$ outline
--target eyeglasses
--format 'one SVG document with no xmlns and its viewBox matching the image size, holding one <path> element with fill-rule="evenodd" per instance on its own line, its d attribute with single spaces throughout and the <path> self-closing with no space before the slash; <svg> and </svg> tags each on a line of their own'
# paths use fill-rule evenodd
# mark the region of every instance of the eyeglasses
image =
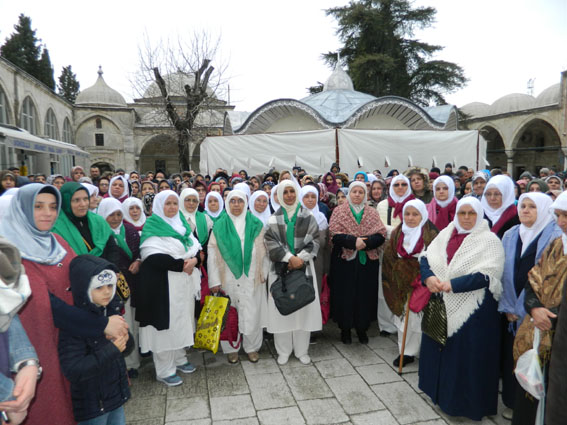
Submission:
<svg viewBox="0 0 567 425">
<path fill-rule="evenodd" d="M 406 187 L 408 186 L 407 183 L 397 183 L 392 186 L 394 187 Z"/>
</svg>

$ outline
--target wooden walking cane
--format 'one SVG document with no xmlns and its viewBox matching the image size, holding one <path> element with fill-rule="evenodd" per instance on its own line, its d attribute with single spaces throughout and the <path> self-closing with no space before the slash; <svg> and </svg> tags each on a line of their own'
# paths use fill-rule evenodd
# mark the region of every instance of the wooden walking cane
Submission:
<svg viewBox="0 0 567 425">
<path fill-rule="evenodd" d="M 405 319 L 404 324 L 404 328 L 402 342 L 400 358 L 398 374 L 402 375 L 403 364 L 405 347 L 407 333 L 409 318 L 409 296 L 408 298 L 408 302 L 406 306 Z"/>
</svg>

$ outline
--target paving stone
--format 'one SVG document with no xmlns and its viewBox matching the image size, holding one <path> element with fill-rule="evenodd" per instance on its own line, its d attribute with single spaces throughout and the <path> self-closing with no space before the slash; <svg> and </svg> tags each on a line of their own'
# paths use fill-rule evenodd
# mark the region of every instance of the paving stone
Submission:
<svg viewBox="0 0 567 425">
<path fill-rule="evenodd" d="M 383 425 L 398 425 L 398 422 L 396 420 L 388 410 L 379 411 L 366 413 L 351 416 L 351 422 L 355 425 L 374 425 L 378 424 Z"/>
<path fill-rule="evenodd" d="M 136 421 L 128 421 L 127 420 L 126 425 L 163 425 L 164 423 L 164 419 L 162 418 L 154 418 L 152 419 L 147 419 Z"/>
<path fill-rule="evenodd" d="M 384 406 L 371 390 L 361 377 L 357 375 L 351 375 L 347 376 L 327 379 L 327 383 L 344 409 L 347 414 L 355 414 L 384 409 Z"/>
<path fill-rule="evenodd" d="M 232 420 L 243 418 L 254 417 L 256 414 L 250 395 L 246 394 L 247 395 L 241 395 L 221 397 L 211 397 L 210 401 L 212 417 L 213 421 L 230 420 L 233 424 Z"/>
<path fill-rule="evenodd" d="M 411 425 L 447 425 L 447 421 L 446 423 L 443 419 L 439 419 L 435 420 L 422 422 L 418 422 Z M 475 423 L 476 425 L 476 422 Z"/>
<path fill-rule="evenodd" d="M 304 368 L 292 368 L 284 370 L 283 372 L 287 382 L 296 400 L 302 400 L 319 398 L 332 397 L 333 394 L 317 370 L 314 366 L 308 366 Z"/>
<path fill-rule="evenodd" d="M 328 424 L 345 422 L 349 420 L 349 419 L 345 412 L 336 399 L 332 398 L 328 398 L 326 399 L 322 399 L 299 401 L 298 404 L 300 409 L 308 424 Z"/>
<path fill-rule="evenodd" d="M 258 425 L 259 423 L 257 418 L 255 417 L 248 417 L 248 418 L 232 420 L 220 421 L 215 421 L 214 420 L 213 425 Z"/>
<path fill-rule="evenodd" d="M 180 373 L 179 375 L 183 380 L 183 384 L 179 386 L 167 388 L 167 399 L 190 397 L 208 397 L 207 373 L 204 367 L 201 367 L 191 374 L 186 374 Z M 158 382 L 161 386 L 165 388 L 164 384 Z"/>
<path fill-rule="evenodd" d="M 248 382 L 251 392 L 255 408 L 259 410 L 291 406 L 295 405 L 295 401 L 281 373 L 277 373 L 258 375 L 253 375 L 248 377 Z"/>
<path fill-rule="evenodd" d="M 128 421 L 138 421 L 159 418 L 163 419 L 165 417 L 166 407 L 166 395 L 157 396 L 142 398 L 131 398 L 125 405 L 125 414 Z"/>
<path fill-rule="evenodd" d="M 131 379 L 131 398 L 143 398 L 164 395 L 167 393 L 167 388 L 163 383 L 156 381 L 155 372 L 153 362 L 138 369 L 138 378 Z"/>
<path fill-rule="evenodd" d="M 439 415 L 417 394 L 413 391 L 408 383 L 404 382 L 395 382 L 386 384 L 370 386 L 384 404 L 388 406 L 388 410 L 392 413 L 401 424 L 407 424 L 430 419 L 438 419 Z M 411 409 L 407 408 L 411 405 Z"/>
<path fill-rule="evenodd" d="M 249 393 L 249 390 L 243 370 L 240 364 L 233 365 L 226 363 L 225 364 L 217 366 L 211 368 L 207 366 L 206 373 L 209 393 L 210 397 L 219 397 L 232 395 L 245 394 Z"/>
<path fill-rule="evenodd" d="M 397 347 L 397 335 L 395 341 L 389 337 L 375 336 L 377 337 L 369 337 L 369 343 L 367 344 L 369 348 L 374 349 L 378 349 L 378 350 L 387 348 L 392 347 Z"/>
<path fill-rule="evenodd" d="M 166 422 L 166 424 L 164 425 L 211 425 L 212 422 L 210 418 L 205 418 L 207 419 L 188 420 L 180 421 Z"/>
<path fill-rule="evenodd" d="M 330 343 L 325 342 L 325 343 L 310 344 L 309 349 L 309 354 L 313 362 L 321 361 L 323 360 L 338 359 L 342 358 L 341 353 Z"/>
<path fill-rule="evenodd" d="M 301 425 L 306 423 L 298 407 L 296 406 L 283 408 L 273 409 L 258 411 L 258 416 L 259 420 L 262 425 Z"/>
<path fill-rule="evenodd" d="M 378 355 L 365 345 L 357 344 L 353 344 L 347 345 L 340 343 L 336 347 L 347 360 L 354 366 L 360 366 L 367 365 L 385 363 Z"/>
<path fill-rule="evenodd" d="M 385 364 L 380 364 L 376 365 L 362 366 L 356 368 L 356 371 L 363 377 L 366 382 L 370 385 L 401 381 L 403 377 L 401 377 L 389 367 Z"/>
<path fill-rule="evenodd" d="M 408 373 L 405 372 L 402 374 L 402 378 L 411 385 L 412 389 L 418 393 L 422 393 L 423 391 L 419 388 L 418 384 L 419 380 L 419 376 L 418 372 L 414 372 Z"/>
<path fill-rule="evenodd" d="M 190 398 L 176 398 L 167 400 L 166 417 L 166 421 L 176 421 L 197 419 L 210 418 L 209 403 L 207 397 L 194 397 Z"/>
<path fill-rule="evenodd" d="M 244 372 L 246 376 L 250 376 L 254 375 L 272 373 L 279 373 L 280 370 L 275 359 L 271 358 L 263 358 L 256 363 L 252 363 L 246 360 L 241 362 L 242 367 Z"/>
<path fill-rule="evenodd" d="M 342 358 L 337 359 L 320 361 L 315 363 L 315 365 L 323 377 L 324 378 L 331 378 L 343 376 L 356 374 L 355 370 L 349 362 L 345 359 L 341 357 Z"/>
</svg>

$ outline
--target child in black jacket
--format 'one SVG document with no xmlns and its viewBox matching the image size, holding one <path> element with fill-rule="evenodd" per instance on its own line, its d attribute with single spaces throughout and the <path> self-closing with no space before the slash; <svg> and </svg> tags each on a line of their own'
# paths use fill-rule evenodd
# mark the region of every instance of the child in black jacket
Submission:
<svg viewBox="0 0 567 425">
<path fill-rule="evenodd" d="M 110 342 L 103 336 L 96 338 L 78 338 L 61 330 L 59 338 L 59 354 L 61 366 L 64 374 L 71 383 L 71 394 L 75 419 L 84 425 L 93 423 L 119 425 L 125 424 L 123 404 L 131 397 L 123 353 L 127 348 L 129 339 L 127 334 Z M 70 265 L 71 288 L 75 306 L 102 315 L 109 316 L 121 313 L 123 305 L 116 292 L 116 287 L 118 268 L 106 260 L 90 255 L 82 255 L 73 259 Z"/>
</svg>

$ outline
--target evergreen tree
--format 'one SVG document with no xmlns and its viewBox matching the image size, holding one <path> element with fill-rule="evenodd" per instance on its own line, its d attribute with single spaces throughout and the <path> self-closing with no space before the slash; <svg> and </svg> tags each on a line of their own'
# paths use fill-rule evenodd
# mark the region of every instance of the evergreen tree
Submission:
<svg viewBox="0 0 567 425">
<path fill-rule="evenodd" d="M 442 50 L 442 46 L 431 45 L 414 38 L 414 30 L 427 28 L 433 23 L 436 12 L 434 7 L 424 7 L 412 8 L 410 0 L 353 0 L 346 6 L 327 9 L 325 13 L 336 18 L 339 26 L 337 33 L 344 46 L 339 50 L 341 61 L 348 66 L 348 71 L 353 81 L 355 89 L 376 96 L 395 95 L 408 98 L 426 107 L 431 103 L 446 104 L 444 95 L 464 86 L 467 81 L 462 68 L 454 63 L 436 59 L 431 59 L 433 55 Z M 338 59 L 336 53 L 330 52 L 322 56 L 329 64 L 334 65 Z"/>
<path fill-rule="evenodd" d="M 58 91 L 61 96 L 66 99 L 72 103 L 74 103 L 77 96 L 79 92 L 80 86 L 75 74 L 72 72 L 71 65 L 66 66 L 68 67 L 63 67 L 61 74 L 59 77 Z"/>
<path fill-rule="evenodd" d="M 41 57 L 38 63 L 38 67 L 37 74 L 34 76 L 54 91 L 56 87 L 54 77 L 54 70 L 51 64 L 48 49 L 44 47 L 41 54 Z"/>
<path fill-rule="evenodd" d="M 5 43 L 0 49 L 0 55 L 31 75 L 35 75 L 37 71 L 41 50 L 39 43 L 40 40 L 36 37 L 36 30 L 32 30 L 31 25 L 31 19 L 20 13 L 18 24 L 14 25 L 15 32 L 7 39 Z"/>
</svg>

